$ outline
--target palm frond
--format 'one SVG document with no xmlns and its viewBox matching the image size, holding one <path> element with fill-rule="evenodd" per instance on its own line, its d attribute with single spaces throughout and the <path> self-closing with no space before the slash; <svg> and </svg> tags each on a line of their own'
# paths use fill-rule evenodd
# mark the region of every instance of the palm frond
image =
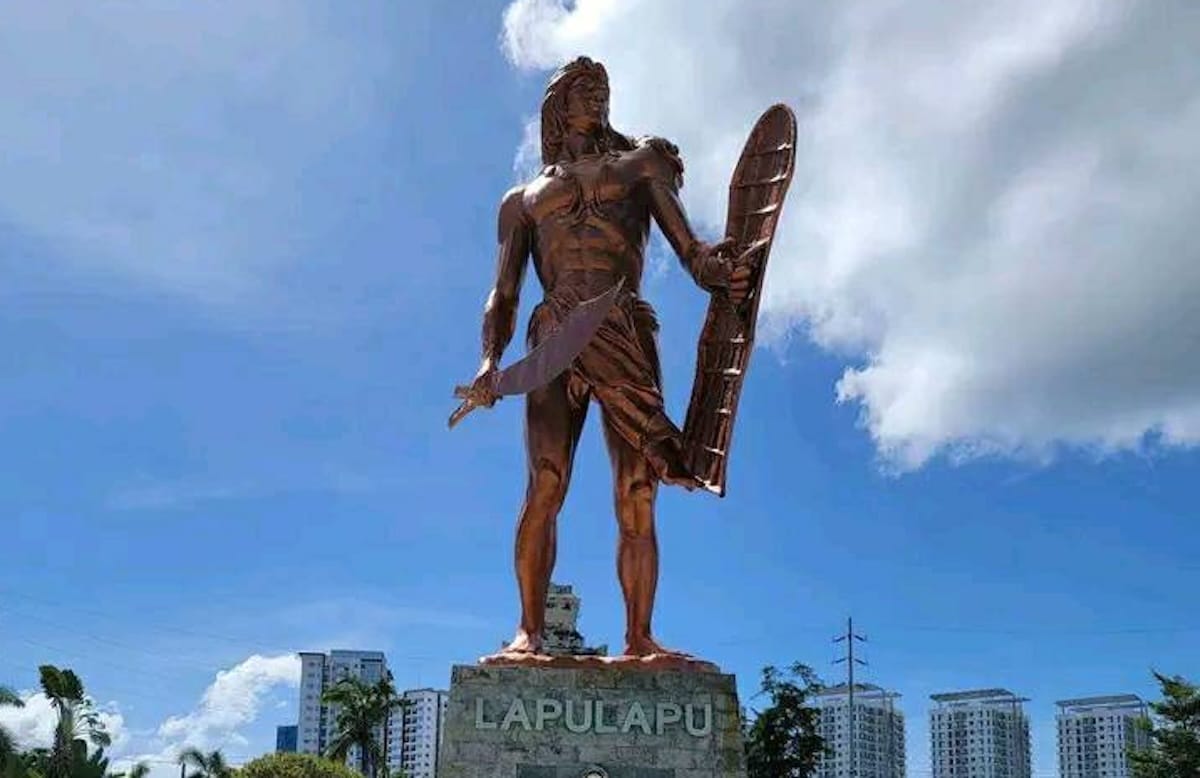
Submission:
<svg viewBox="0 0 1200 778">
<path fill-rule="evenodd" d="M 326 755 L 330 760 L 342 763 L 346 762 L 350 749 L 356 744 L 355 735 L 347 731 L 338 731 L 330 743 L 326 750 Z"/>
<path fill-rule="evenodd" d="M 210 778 L 229 778 L 234 773 L 226 761 L 224 755 L 218 750 L 214 750 L 208 754 L 208 765 Z"/>
<path fill-rule="evenodd" d="M 193 747 L 189 747 L 182 750 L 177 758 L 178 763 L 182 765 L 196 767 L 202 769 L 207 768 L 207 762 L 205 754 L 197 748 Z"/>
<path fill-rule="evenodd" d="M 82 702 L 84 697 L 83 685 L 79 677 L 71 669 L 61 669 L 52 665 L 41 665 L 39 669 L 39 678 L 43 691 L 48 698 L 57 703 Z"/>
<path fill-rule="evenodd" d="M 3 767 L 10 759 L 14 759 L 17 754 L 15 740 L 8 731 L 0 726 L 0 767 Z"/>
<path fill-rule="evenodd" d="M 322 702 L 340 705 L 352 704 L 368 695 L 371 688 L 359 679 L 354 677 L 348 677 L 340 680 L 326 689 L 322 694 Z"/>
</svg>

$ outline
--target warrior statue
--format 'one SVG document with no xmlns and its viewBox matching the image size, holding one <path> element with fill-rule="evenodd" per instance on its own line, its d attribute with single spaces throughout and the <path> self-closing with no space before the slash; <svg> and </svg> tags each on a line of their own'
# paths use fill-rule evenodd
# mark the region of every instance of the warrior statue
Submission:
<svg viewBox="0 0 1200 778">
<path fill-rule="evenodd" d="M 658 325 L 652 307 L 640 296 L 647 240 L 653 219 L 696 284 L 720 299 L 722 310 L 743 311 L 747 296 L 756 296 L 761 282 L 761 263 L 738 261 L 762 246 L 747 247 L 731 237 L 712 244 L 697 238 L 680 201 L 683 167 L 677 147 L 659 137 L 632 139 L 609 126 L 609 83 L 603 65 L 582 56 L 559 69 L 550 80 L 541 109 L 541 172 L 531 181 L 506 193 L 500 206 L 496 278 L 485 308 L 482 332 L 482 363 L 472 384 L 457 391 L 464 401 L 451 424 L 476 407 L 489 407 L 504 394 L 524 393 L 528 480 L 517 529 L 515 560 L 521 603 L 520 627 L 502 655 L 511 658 L 542 653 L 545 605 L 556 554 L 556 521 L 570 481 L 575 450 L 592 399 L 599 405 L 614 478 L 616 515 L 619 528 L 617 568 L 626 608 L 625 656 L 684 655 L 664 649 L 652 635 L 652 617 L 659 567 L 654 512 L 659 483 L 679 485 L 689 490 L 707 486 L 683 432 L 665 414 L 657 344 Z M 498 364 L 515 331 L 519 292 L 530 258 L 544 295 L 528 323 L 528 357 L 503 372 Z"/>
</svg>

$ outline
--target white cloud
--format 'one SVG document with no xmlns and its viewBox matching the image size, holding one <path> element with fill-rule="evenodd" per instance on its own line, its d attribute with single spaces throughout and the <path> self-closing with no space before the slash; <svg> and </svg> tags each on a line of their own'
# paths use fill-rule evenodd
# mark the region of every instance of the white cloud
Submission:
<svg viewBox="0 0 1200 778">
<path fill-rule="evenodd" d="M 381 83 L 393 74 L 398 48 L 388 34 L 402 18 L 382 6 L 337 17 L 314 1 L 264 0 L 252 3 L 81 4 L 29 3 L 8 5 L 0 31 L 0 89 L 6 97 L 0 112 L 0 221 L 50 246 L 53 254 L 85 278 L 113 276 L 207 303 L 229 305 L 270 295 L 274 281 L 316 231 L 331 223 L 337 203 L 306 197 L 305 177 L 331 150 L 361 146 L 372 120 L 382 108 Z"/>
<path fill-rule="evenodd" d="M 193 746 L 203 749 L 220 748 L 232 743 L 243 745 L 247 742 L 240 732 L 241 728 L 255 721 L 269 693 L 278 686 L 297 688 L 300 680 L 300 663 L 297 654 L 287 654 L 271 657 L 253 655 L 232 668 L 218 672 L 215 680 L 206 690 L 197 708 L 186 715 L 169 717 L 158 729 L 158 736 L 168 743 L 163 753 L 173 756 L 184 747 Z"/>
<path fill-rule="evenodd" d="M 23 749 L 52 746 L 57 715 L 50 700 L 42 693 L 27 692 L 20 695 L 24 703 L 23 707 L 0 707 L 0 725 L 13 734 L 19 747 Z M 101 721 L 112 740 L 111 750 L 119 750 L 128 742 L 128 734 L 123 716 L 115 704 L 96 706 Z"/>
<path fill-rule="evenodd" d="M 1200 443 L 1200 252 L 1191 233 L 1200 216 L 1200 63 L 1191 53 L 1200 34 L 1200 16 L 1187 1 L 1113 4 L 1090 0 L 1016 0 L 1006 3 L 821 2 L 799 6 L 792 0 L 715 0 L 699 5 L 681 0 L 515 0 L 504 15 L 504 46 L 511 60 L 525 68 L 547 68 L 582 53 L 606 62 L 613 82 L 613 121 L 620 130 L 665 135 L 681 145 L 688 167 L 685 200 L 699 220 L 719 230 L 728 177 L 749 126 L 763 107 L 782 100 L 797 108 L 801 135 L 796 177 L 775 250 L 764 305 L 763 333 L 776 342 L 798 331 L 847 362 L 835 396 L 861 407 L 863 420 L 889 466 L 917 468 L 939 453 L 955 458 L 983 455 L 1048 456 L 1064 444 L 1103 452 Z"/>
<path fill-rule="evenodd" d="M 184 748 L 192 746 L 206 750 L 219 749 L 234 759 L 244 758 L 249 741 L 241 731 L 258 720 L 260 711 L 266 706 L 286 707 L 287 703 L 272 699 L 273 690 L 299 688 L 300 662 L 296 653 L 274 656 L 253 655 L 228 670 L 219 671 L 194 710 L 184 715 L 170 717 L 155 730 L 144 732 L 131 731 L 116 702 L 98 706 L 101 718 L 113 741 L 106 751 L 111 757 L 111 771 L 120 771 L 141 760 L 151 766 L 151 778 L 169 778 L 178 774 L 177 757 Z M 21 708 L 0 707 L 0 724 L 13 733 L 20 748 L 48 746 L 52 741 L 56 716 L 49 700 L 40 693 L 27 692 L 21 695 L 26 705 Z"/>
</svg>

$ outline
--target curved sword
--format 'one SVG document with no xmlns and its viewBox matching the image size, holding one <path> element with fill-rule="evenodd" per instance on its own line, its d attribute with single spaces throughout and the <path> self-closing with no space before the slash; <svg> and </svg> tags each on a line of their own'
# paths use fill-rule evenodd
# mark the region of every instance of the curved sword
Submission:
<svg viewBox="0 0 1200 778">
<path fill-rule="evenodd" d="M 490 391 L 477 391 L 471 385 L 455 387 L 454 395 L 463 401 L 448 419 L 448 426 L 452 428 L 472 411 L 481 406 L 489 407 L 497 397 L 527 393 L 548 384 L 564 372 L 586 347 L 607 316 L 624 284 L 623 277 L 609 290 L 580 304 L 570 311 L 561 324 L 521 359 L 496 373 Z"/>
</svg>

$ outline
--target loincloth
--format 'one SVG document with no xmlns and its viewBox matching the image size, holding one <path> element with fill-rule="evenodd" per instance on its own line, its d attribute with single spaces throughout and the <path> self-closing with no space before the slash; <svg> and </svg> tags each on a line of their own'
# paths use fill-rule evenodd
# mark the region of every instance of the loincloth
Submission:
<svg viewBox="0 0 1200 778">
<path fill-rule="evenodd" d="M 567 372 L 567 390 L 572 402 L 585 404 L 593 397 L 601 407 L 605 422 L 632 447 L 646 455 L 660 475 L 665 467 L 655 445 L 664 441 L 679 447 L 682 433 L 665 413 L 657 340 L 658 322 L 652 306 L 632 292 L 622 291 L 602 324 Z M 527 340 L 530 350 L 551 333 L 584 298 L 579 292 L 557 290 L 536 306 L 530 320 Z"/>
</svg>

